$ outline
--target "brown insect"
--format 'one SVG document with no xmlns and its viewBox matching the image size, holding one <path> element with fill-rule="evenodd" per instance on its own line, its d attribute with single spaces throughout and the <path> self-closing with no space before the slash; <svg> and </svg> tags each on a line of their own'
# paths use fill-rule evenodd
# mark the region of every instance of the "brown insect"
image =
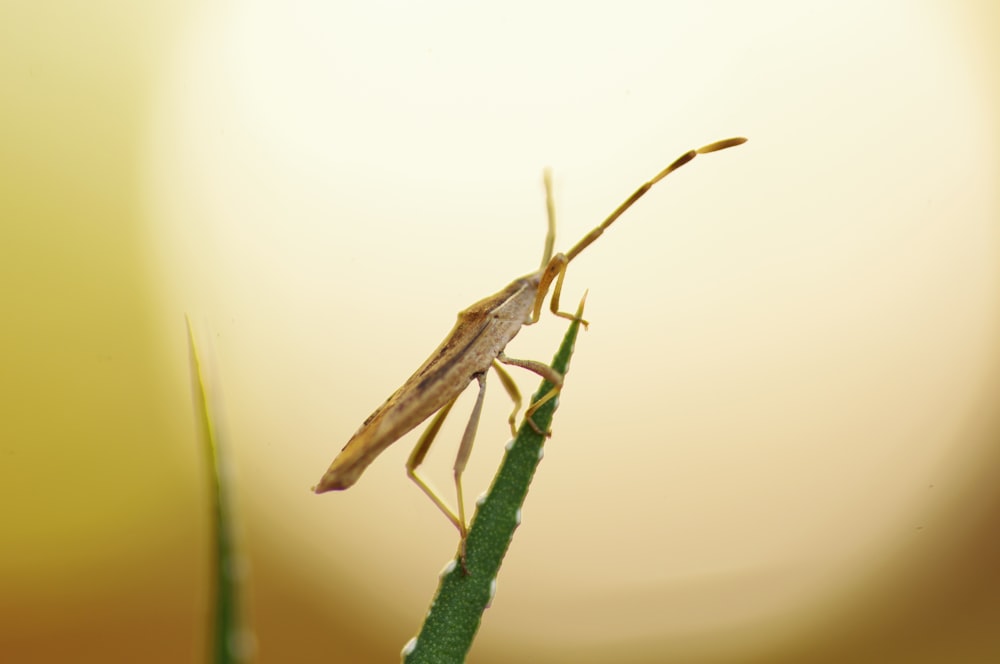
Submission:
<svg viewBox="0 0 1000 664">
<path fill-rule="evenodd" d="M 343 448 L 313 490 L 317 493 L 350 488 L 380 453 L 432 415 L 437 414 L 420 438 L 406 464 L 408 475 L 460 531 L 463 541 L 467 533 L 461 478 L 472 448 L 482 409 L 488 372 L 491 366 L 516 405 L 509 418 L 510 429 L 516 433 L 515 422 L 522 400 L 515 383 L 502 365 L 519 366 L 540 375 L 555 387 L 525 411 L 525 420 L 536 432 L 541 433 L 531 417 L 538 407 L 555 397 L 561 388 L 563 376 L 544 363 L 507 357 L 503 351 L 524 325 L 537 323 L 550 286 L 556 280 L 549 308 L 557 316 L 582 322 L 583 300 L 576 315 L 559 311 L 559 300 L 567 266 L 573 260 L 655 184 L 697 156 L 736 146 L 745 142 L 746 138 L 729 138 L 686 152 L 635 191 L 602 222 L 565 253 L 552 254 L 555 240 L 555 221 L 551 176 L 547 170 L 544 177 L 548 218 L 548 229 L 541 267 L 534 272 L 516 279 L 498 292 L 479 301 L 459 313 L 457 323 L 442 343 L 405 383 L 368 417 Z M 456 457 L 454 472 L 458 503 L 457 515 L 416 472 L 455 401 L 473 380 L 478 381 L 479 391 Z"/>
</svg>

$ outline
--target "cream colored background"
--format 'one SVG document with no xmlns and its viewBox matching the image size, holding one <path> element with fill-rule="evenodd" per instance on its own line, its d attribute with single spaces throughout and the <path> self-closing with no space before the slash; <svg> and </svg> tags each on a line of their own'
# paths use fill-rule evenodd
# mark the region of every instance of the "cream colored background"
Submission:
<svg viewBox="0 0 1000 664">
<path fill-rule="evenodd" d="M 322 3 L 63 3 L 55 10 L 13 1 L 0 10 L 0 233 L 3 362 L 0 366 L 0 652 L 19 662 L 200 662 L 205 637 L 209 546 L 204 475 L 193 434 L 183 319 L 190 312 L 210 362 L 236 475 L 260 661 L 391 661 L 418 626 L 457 534 L 402 474 L 413 436 L 391 448 L 349 492 L 318 497 L 307 491 L 356 427 L 424 358 L 451 326 L 456 311 L 537 266 L 544 233 L 541 167 L 555 168 L 561 249 L 569 246 L 643 181 L 684 150 L 731 134 L 751 137 L 741 148 L 700 158 L 660 186 L 572 265 L 566 282 L 568 307 L 589 287 L 588 317 L 549 445 L 470 661 L 662 662 L 981 661 L 1000 655 L 992 629 L 1000 615 L 997 531 L 998 250 L 998 18 L 990 2 L 740 3 L 508 3 L 485 11 L 460 3 Z M 508 401 L 494 380 L 466 484 L 472 494 L 486 488 L 502 454 Z M 548 316 L 507 348 L 511 356 L 549 359 L 566 327 Z M 429 462 L 429 474 L 444 488 L 463 416 L 455 415 Z M 516 376 L 526 393 L 538 382 L 529 374 Z"/>
</svg>

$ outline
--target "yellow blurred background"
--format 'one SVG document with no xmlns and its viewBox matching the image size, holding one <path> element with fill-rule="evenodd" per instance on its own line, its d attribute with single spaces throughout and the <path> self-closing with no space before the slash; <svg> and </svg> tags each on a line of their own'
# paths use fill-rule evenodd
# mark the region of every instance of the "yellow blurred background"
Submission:
<svg viewBox="0 0 1000 664">
<path fill-rule="evenodd" d="M 554 168 L 561 249 L 569 246 L 637 186 L 684 150 L 735 134 L 751 138 L 744 147 L 700 158 L 657 188 L 570 267 L 564 298 L 569 307 L 589 287 L 587 317 L 550 442 L 470 662 L 1000 662 L 1000 416 L 1000 193 L 1000 11 L 989 1 L 521 3 L 482 7 L 456 2 L 6 2 L 0 9 L 0 647 L 2 662 L 199 662 L 205 659 L 211 589 L 207 473 L 195 437 L 183 320 L 190 313 L 208 362 L 235 476 L 240 534 L 249 561 L 247 611 L 256 632 L 257 662 L 392 662 L 419 625 L 457 534 L 402 472 L 414 435 L 393 447 L 348 492 L 315 496 L 308 491 L 356 427 L 436 346 L 460 309 L 537 267 L 545 231 L 541 168 Z M 486 488 L 503 452 L 509 403 L 494 380 L 465 484 L 471 496 Z M 512 357 L 549 360 L 567 326 L 548 315 L 507 348 Z M 428 460 L 428 475 L 445 489 L 463 417 L 455 414 Z M 535 390 L 535 376 L 517 374 L 523 392 Z M 466 393 L 454 413 L 468 413 L 473 395 Z"/>
</svg>

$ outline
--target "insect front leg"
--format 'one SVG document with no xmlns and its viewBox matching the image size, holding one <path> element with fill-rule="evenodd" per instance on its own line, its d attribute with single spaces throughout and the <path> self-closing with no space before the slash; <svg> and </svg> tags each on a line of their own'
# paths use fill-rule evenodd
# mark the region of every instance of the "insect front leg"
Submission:
<svg viewBox="0 0 1000 664">
<path fill-rule="evenodd" d="M 579 321 L 587 330 L 589 326 L 589 322 L 582 318 L 583 307 L 587 296 L 587 290 L 584 294 L 578 307 L 578 311 L 574 314 L 563 312 L 559 310 L 559 302 L 566 272 L 568 261 L 562 254 L 558 255 L 563 258 L 559 263 L 558 275 L 550 303 L 550 310 L 554 315 L 565 318 L 572 321 Z"/>
<path fill-rule="evenodd" d="M 539 321 L 544 301 L 554 279 L 555 283 L 549 309 L 554 315 L 571 320 L 579 320 L 587 328 L 590 324 L 578 315 L 565 312 L 559 310 L 559 303 L 567 267 L 569 260 L 564 254 L 560 253 L 552 257 L 541 275 L 531 313 L 524 325 L 531 325 Z"/>
</svg>

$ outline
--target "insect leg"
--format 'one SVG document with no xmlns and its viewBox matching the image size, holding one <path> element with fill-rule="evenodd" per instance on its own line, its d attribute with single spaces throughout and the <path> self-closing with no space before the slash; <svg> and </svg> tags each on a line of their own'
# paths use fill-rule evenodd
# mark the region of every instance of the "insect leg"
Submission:
<svg viewBox="0 0 1000 664">
<path fill-rule="evenodd" d="M 548 227 L 542 262 L 540 267 L 543 271 L 529 318 L 524 324 L 529 325 L 536 323 L 540 318 L 541 310 L 546 296 L 553 280 L 557 280 L 551 303 L 551 310 L 554 315 L 572 320 L 576 318 L 570 313 L 559 311 L 558 305 L 567 265 L 570 260 L 562 253 L 553 256 L 554 245 L 556 234 L 556 223 L 552 176 L 551 169 L 544 169 L 543 180 L 545 190 Z M 587 328 L 588 322 L 581 319 L 581 323 Z"/>
<path fill-rule="evenodd" d="M 464 553 L 464 540 L 467 532 L 464 509 L 464 501 L 461 480 L 461 476 L 464 471 L 471 452 L 483 406 L 486 387 L 486 371 L 476 375 L 479 385 L 479 392 L 461 441 L 454 465 L 454 474 L 458 504 L 458 515 L 461 525 L 460 530 L 463 542 L 462 544 Z"/>
<path fill-rule="evenodd" d="M 435 490 L 422 478 L 417 474 L 416 469 L 423 461 L 429 448 L 440 429 L 446 417 L 457 399 L 457 397 L 449 402 L 439 410 L 420 438 L 409 458 L 406 465 L 407 474 L 458 529 L 464 539 L 465 531 L 464 521 L 449 508 Z"/>
<path fill-rule="evenodd" d="M 511 430 L 513 436 L 516 436 L 516 417 L 523 403 L 522 397 L 516 384 L 510 375 L 497 360 L 494 360 L 493 367 L 510 398 L 514 403 L 514 408 L 508 419 Z"/>
<path fill-rule="evenodd" d="M 576 314 L 571 314 L 567 312 L 563 312 L 559 310 L 559 302 L 568 262 L 563 256 L 563 260 L 559 264 L 558 275 L 550 303 L 550 310 L 554 315 L 571 320 L 579 320 L 586 330 L 589 326 L 589 323 L 581 317 L 582 308 L 582 304 L 586 299 L 587 294 L 586 291 L 581 302 L 580 312 Z"/>
<path fill-rule="evenodd" d="M 532 414 L 543 404 L 554 398 L 561 388 L 563 381 L 563 376 L 549 366 L 541 362 L 530 360 L 525 360 L 509 358 L 502 352 L 498 355 L 497 360 L 502 363 L 523 368 L 539 375 L 554 386 L 542 399 L 529 406 L 525 413 L 525 419 L 536 433 L 547 435 L 551 432 L 542 432 L 531 418 Z"/>
<path fill-rule="evenodd" d="M 576 315 L 565 312 L 559 310 L 559 301 L 568 263 L 568 258 L 564 254 L 560 253 L 552 257 L 541 276 L 530 316 L 524 324 L 531 325 L 539 321 L 543 304 L 554 279 L 555 285 L 550 305 L 550 309 L 554 315 L 571 320 L 579 320 L 587 328 L 590 323 Z"/>
<path fill-rule="evenodd" d="M 509 358 L 502 352 L 498 354 L 497 360 L 503 363 L 524 368 L 538 374 L 554 386 L 537 401 L 529 406 L 525 413 L 525 419 L 535 432 L 549 436 L 552 432 L 542 432 L 531 417 L 540 407 L 557 396 L 561 389 L 563 382 L 563 376 L 544 363 L 528 360 L 521 360 Z M 586 290 L 574 315 L 570 316 L 573 320 L 577 320 L 584 324 L 583 314 L 588 293 Z"/>
<path fill-rule="evenodd" d="M 531 312 L 524 324 L 525 325 L 533 325 L 539 321 L 543 304 L 553 280 L 561 270 L 565 270 L 566 258 L 562 253 L 554 255 L 545 267 L 540 278 Z"/>
</svg>

